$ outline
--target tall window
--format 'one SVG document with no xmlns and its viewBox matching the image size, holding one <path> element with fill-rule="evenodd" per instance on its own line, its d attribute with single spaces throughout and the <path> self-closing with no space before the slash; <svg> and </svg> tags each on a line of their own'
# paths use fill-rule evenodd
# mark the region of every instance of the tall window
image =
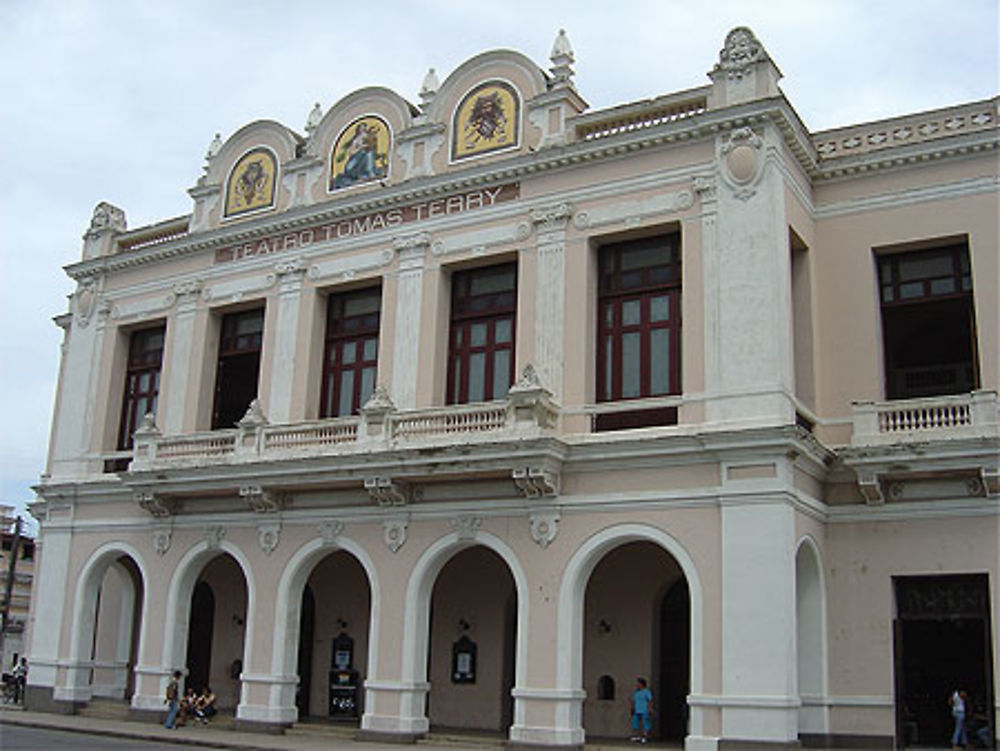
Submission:
<svg viewBox="0 0 1000 751">
<path fill-rule="evenodd" d="M 321 417 L 347 416 L 357 413 L 373 393 L 376 379 L 381 297 L 380 287 L 367 289 L 331 296 L 328 303 L 321 411 Z"/>
<path fill-rule="evenodd" d="M 165 333 L 164 325 L 152 328 L 134 331 L 130 337 L 127 366 L 117 446 L 117 450 L 129 450 L 133 444 L 133 435 L 146 413 L 156 413 Z"/>
<path fill-rule="evenodd" d="M 514 341 L 517 292 L 517 263 L 499 265 L 457 272 L 453 275 L 449 351 L 447 398 L 449 405 L 505 398 L 514 378 Z"/>
<path fill-rule="evenodd" d="M 882 255 L 877 258 L 880 288 L 887 399 L 911 398 L 968 392 L 978 387 L 978 371 L 971 272 L 967 244 L 958 244 L 918 251 Z"/>
<path fill-rule="evenodd" d="M 264 310 L 260 308 L 252 310 L 229 314 L 223 317 L 217 369 L 216 385 L 212 424 L 213 429 L 233 427 L 245 414 L 251 401 L 257 397 L 258 380 L 264 317 Z"/>
<path fill-rule="evenodd" d="M 597 402 L 614 401 L 676 394 L 680 393 L 681 268 L 680 237 L 678 232 L 639 240 L 611 244 L 600 248 L 599 259 L 598 340 L 597 345 Z M 663 410 L 644 410 L 633 415 L 623 413 L 603 415 L 598 421 L 598 430 L 672 423 L 676 421 L 676 409 Z"/>
</svg>

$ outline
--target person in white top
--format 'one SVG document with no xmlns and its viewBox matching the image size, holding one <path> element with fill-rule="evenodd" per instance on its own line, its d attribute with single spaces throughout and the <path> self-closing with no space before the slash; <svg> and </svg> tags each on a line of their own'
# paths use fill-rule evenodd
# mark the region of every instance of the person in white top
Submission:
<svg viewBox="0 0 1000 751">
<path fill-rule="evenodd" d="M 956 689 L 953 693 L 949 700 L 955 725 L 952 737 L 952 746 L 955 751 L 964 750 L 968 745 L 968 736 L 965 722 L 966 714 L 966 692 Z"/>
</svg>

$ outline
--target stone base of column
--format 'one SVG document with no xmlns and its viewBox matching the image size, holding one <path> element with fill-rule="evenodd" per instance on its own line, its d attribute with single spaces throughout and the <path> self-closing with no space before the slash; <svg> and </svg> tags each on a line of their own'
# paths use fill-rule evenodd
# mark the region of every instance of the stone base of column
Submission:
<svg viewBox="0 0 1000 751">
<path fill-rule="evenodd" d="M 128 720 L 144 724 L 162 724 L 166 721 L 167 707 L 164 703 L 162 709 L 144 708 L 131 706 L 128 711 Z"/>
<path fill-rule="evenodd" d="M 787 751 L 790 749 L 798 749 L 802 748 L 802 744 L 798 740 L 790 741 L 764 741 L 744 740 L 726 739 L 719 739 L 717 747 L 719 751 Z"/>
<path fill-rule="evenodd" d="M 581 744 L 562 745 L 556 744 L 544 744 L 522 741 L 509 740 L 505 742 L 504 747 L 510 749 L 515 749 L 519 751 L 583 751 L 585 745 Z"/>
<path fill-rule="evenodd" d="M 283 734 L 290 725 L 284 723 L 236 718 L 234 722 L 234 728 L 238 731 L 259 733 L 264 734 L 279 735 Z"/>
<path fill-rule="evenodd" d="M 54 698 L 54 689 L 50 686 L 29 685 L 25 687 L 23 705 L 26 710 L 56 714 L 69 715 L 76 714 L 77 710 L 85 704 L 81 702 L 58 700 Z"/>
</svg>

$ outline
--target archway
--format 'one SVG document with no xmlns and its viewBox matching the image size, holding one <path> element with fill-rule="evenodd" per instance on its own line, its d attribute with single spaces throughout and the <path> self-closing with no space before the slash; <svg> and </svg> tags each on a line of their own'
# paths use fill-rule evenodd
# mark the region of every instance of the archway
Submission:
<svg viewBox="0 0 1000 751">
<path fill-rule="evenodd" d="M 483 546 L 474 546 L 457 553 L 444 565 L 436 578 L 432 592 L 427 661 L 430 686 L 427 709 L 430 727 L 504 732 L 512 723 L 513 709 L 511 691 L 514 685 L 517 595 L 513 578 L 505 562 L 493 551 Z"/>
<path fill-rule="evenodd" d="M 140 642 L 145 614 L 145 577 L 141 559 L 131 546 L 111 542 L 94 553 L 84 567 L 78 582 L 75 603 L 69 665 L 65 695 L 75 701 L 86 701 L 95 696 L 117 699 L 131 699 L 134 688 L 134 672 L 140 652 Z"/>
<path fill-rule="evenodd" d="M 587 738 L 583 728 L 584 677 L 585 596 L 592 573 L 606 553 L 629 543 L 643 541 L 652 543 L 666 552 L 676 566 L 678 578 L 683 577 L 688 587 L 689 617 L 689 698 L 702 694 L 703 678 L 703 594 L 700 578 L 691 556 L 677 540 L 660 528 L 645 524 L 625 523 L 607 528 L 591 536 L 574 552 L 566 566 L 559 592 L 558 617 L 556 690 L 552 699 L 556 704 L 556 724 L 553 734 L 566 744 L 583 744 Z M 689 705 L 687 739 L 702 737 L 706 730 L 705 704 L 698 702 Z M 625 712 L 622 704 L 618 728 L 619 734 L 625 724 Z"/>
<path fill-rule="evenodd" d="M 676 561 L 662 548 L 650 542 L 636 541 L 622 544 L 604 554 L 589 577 L 585 597 L 583 649 L 583 687 L 587 694 L 583 709 L 583 724 L 588 737 L 620 737 L 626 733 L 629 701 L 639 676 L 647 681 L 654 694 L 653 738 L 680 741 L 686 736 L 686 707 L 690 684 L 689 596 L 685 579 Z M 609 698 L 601 698 L 600 684 L 611 678 L 617 688 Z"/>
<path fill-rule="evenodd" d="M 806 538 L 800 545 L 796 554 L 796 634 L 797 682 L 801 705 L 799 712 L 799 736 L 824 736 L 827 731 L 825 703 L 826 681 L 825 595 L 818 551 L 811 539 Z"/>
</svg>

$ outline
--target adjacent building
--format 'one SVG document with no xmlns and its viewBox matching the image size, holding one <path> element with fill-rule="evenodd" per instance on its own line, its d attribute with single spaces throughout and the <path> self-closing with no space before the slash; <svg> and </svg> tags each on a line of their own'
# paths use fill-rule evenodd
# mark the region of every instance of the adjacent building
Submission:
<svg viewBox="0 0 1000 751">
<path fill-rule="evenodd" d="M 65 333 L 49 460 L 31 511 L 40 519 L 38 586 L 31 618 L 29 707 L 70 713 L 98 696 L 121 698 L 137 717 L 158 718 L 168 674 L 182 668 L 189 686 L 210 684 L 240 727 L 277 731 L 309 716 L 356 722 L 360 738 L 413 741 L 436 727 L 498 731 L 515 747 L 579 748 L 586 738 L 626 735 L 625 712 L 637 675 L 647 678 L 656 697 L 653 735 L 691 750 L 947 742 L 950 692 L 962 687 L 979 716 L 996 721 L 1000 429 L 998 425 L 998 98 L 811 133 L 778 87 L 780 71 L 749 28 L 730 31 L 704 86 L 593 111 L 573 82 L 574 51 L 560 31 L 546 71 L 517 51 L 487 51 L 439 79 L 431 70 L 414 104 L 386 88 L 364 88 L 310 114 L 302 133 L 274 121 L 256 121 L 211 145 L 187 215 L 128 230 L 122 209 L 98 203 L 78 261 L 65 269 L 78 286 L 58 323 Z"/>
<path fill-rule="evenodd" d="M 10 673 L 25 653 L 24 637 L 28 618 L 34 570 L 35 541 L 29 534 L 23 519 L 19 518 L 14 507 L 0 504 L 0 663 L 3 673 Z"/>
</svg>

